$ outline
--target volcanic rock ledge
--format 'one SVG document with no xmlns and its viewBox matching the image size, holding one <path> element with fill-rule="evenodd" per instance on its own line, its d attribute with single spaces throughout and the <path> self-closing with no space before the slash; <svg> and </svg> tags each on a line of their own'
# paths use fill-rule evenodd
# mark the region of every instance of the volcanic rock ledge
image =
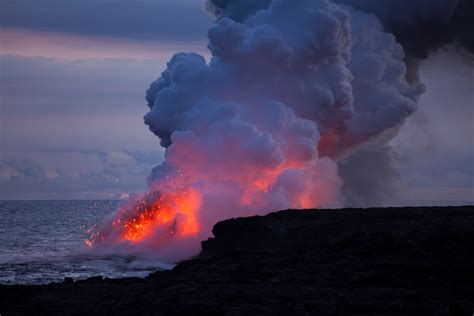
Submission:
<svg viewBox="0 0 474 316">
<path fill-rule="evenodd" d="M 40 286 L 0 286 L 0 311 L 2 315 L 43 314 L 74 315 L 106 314 L 123 315 L 135 314 L 154 315 L 253 315 L 257 314 L 330 315 L 468 315 L 474 314 L 474 207 L 447 207 L 443 208 L 410 208 L 283 211 L 260 217 L 231 219 L 216 224 L 213 229 L 214 237 L 202 242 L 202 253 L 195 258 L 180 263 L 172 270 L 153 273 L 144 279 L 134 278 L 111 280 L 99 277 L 75 282 L 68 280 L 63 283 Z"/>
</svg>

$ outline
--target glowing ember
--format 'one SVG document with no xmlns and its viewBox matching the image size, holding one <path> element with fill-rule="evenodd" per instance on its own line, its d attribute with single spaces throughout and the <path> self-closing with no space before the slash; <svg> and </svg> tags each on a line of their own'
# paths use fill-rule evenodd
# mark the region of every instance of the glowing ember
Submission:
<svg viewBox="0 0 474 316">
<path fill-rule="evenodd" d="M 164 177 L 162 181 L 154 184 L 155 191 L 149 191 L 138 198 L 130 198 L 110 219 L 99 226 L 94 226 L 86 232 L 91 236 L 84 241 L 90 249 L 100 244 L 108 245 L 127 244 L 146 244 L 154 249 L 169 246 L 171 238 L 176 241 L 192 236 L 198 236 L 202 233 L 207 234 L 210 230 L 212 224 L 228 215 L 224 212 L 228 209 L 238 214 L 253 214 L 258 207 L 257 212 L 265 213 L 275 208 L 272 204 L 273 198 L 281 193 L 283 188 L 288 193 L 285 204 L 278 204 L 288 208 L 309 208 L 320 205 L 334 198 L 325 189 L 324 171 L 331 170 L 328 166 L 301 163 L 288 161 L 274 167 L 263 170 L 256 170 L 243 177 L 243 172 L 236 172 L 233 181 L 226 179 L 208 179 L 209 175 L 204 173 L 201 177 L 192 178 L 181 170 L 177 171 L 176 177 Z M 297 177 L 300 182 L 284 181 L 288 175 L 292 177 Z M 192 189 L 185 185 L 191 178 L 194 184 Z M 235 190 L 237 184 L 242 184 L 242 190 Z M 207 201 L 206 208 L 202 209 L 203 199 Z M 210 213 L 212 221 L 205 222 Z M 159 188 L 163 189 L 167 193 L 160 193 Z M 329 174 L 328 178 L 334 178 L 333 174 Z M 314 179 L 324 179 L 319 183 Z M 229 195 L 229 189 L 233 195 Z"/>
<path fill-rule="evenodd" d="M 112 241 L 136 243 L 153 237 L 174 236 L 186 236 L 198 234 L 200 227 L 196 217 L 196 212 L 200 205 L 200 198 L 198 193 L 193 190 L 184 190 L 182 191 L 164 194 L 157 192 L 147 192 L 139 199 L 130 201 L 116 213 L 109 228 L 99 230 L 94 226 L 86 232 L 91 236 L 85 240 L 87 246 L 92 247 L 98 243 L 106 240 Z M 162 236 L 155 236 L 155 232 L 160 232 Z"/>
</svg>

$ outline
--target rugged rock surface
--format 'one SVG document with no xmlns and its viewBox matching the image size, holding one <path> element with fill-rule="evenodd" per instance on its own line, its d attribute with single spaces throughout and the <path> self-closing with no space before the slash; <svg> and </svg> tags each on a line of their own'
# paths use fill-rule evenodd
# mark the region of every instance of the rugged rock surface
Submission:
<svg viewBox="0 0 474 316">
<path fill-rule="evenodd" d="M 134 278 L 110 280 L 99 277 L 77 282 L 67 279 L 64 283 L 39 286 L 0 286 L 0 311 L 1 315 L 42 314 L 75 315 L 106 314 L 185 315 L 252 315 L 256 314 L 333 315 L 474 315 L 474 207 L 452 207 L 448 208 L 426 208 L 354 209 L 321 211 L 282 211 L 265 216 L 233 219 L 216 224 L 213 231 L 215 237 L 202 243 L 202 253 L 197 257 L 180 263 L 173 270 L 157 272 L 144 279 Z"/>
</svg>

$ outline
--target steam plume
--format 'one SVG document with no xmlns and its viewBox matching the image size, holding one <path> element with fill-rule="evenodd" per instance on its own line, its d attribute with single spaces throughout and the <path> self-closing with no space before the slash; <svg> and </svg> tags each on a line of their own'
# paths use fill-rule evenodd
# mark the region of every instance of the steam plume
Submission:
<svg viewBox="0 0 474 316">
<path fill-rule="evenodd" d="M 419 70 L 422 61 L 437 50 L 448 45 L 453 45 L 457 47 L 457 51 L 472 61 L 474 57 L 474 2 L 469 0 L 417 0 L 409 1 L 387 0 L 382 1 L 372 0 L 336 0 L 335 2 L 350 5 L 357 9 L 377 16 L 387 32 L 393 33 L 398 43 L 402 45 L 406 55 L 404 61 L 407 68 L 406 79 L 413 86 L 422 86 Z M 393 165 L 393 159 L 389 145 L 381 144 L 348 158 L 341 166 L 341 176 L 344 181 L 343 191 L 349 206 L 381 206 L 403 204 L 405 193 L 401 188 L 401 180 Z M 369 164 L 373 168 L 368 168 Z"/>
<path fill-rule="evenodd" d="M 165 161 L 154 169 L 149 178 L 150 191 L 140 199 L 131 201 L 108 222 L 92 234 L 89 244 L 121 244 L 150 247 L 167 257 L 177 245 L 190 245 L 207 236 L 214 222 L 228 217 L 257 214 L 288 208 L 338 207 L 347 202 L 371 204 L 362 197 L 367 190 L 353 190 L 353 186 L 364 185 L 364 167 L 370 172 L 372 158 L 381 161 L 377 170 L 390 174 L 392 169 L 382 166 L 387 155 L 379 153 L 413 112 L 424 86 L 415 80 L 408 83 L 404 50 L 393 34 L 387 32 L 387 22 L 350 5 L 351 1 L 339 4 L 324 0 L 208 0 L 205 7 L 217 20 L 209 32 L 209 47 L 212 57 L 208 64 L 200 54 L 180 53 L 172 57 L 163 73 L 147 90 L 146 98 L 150 110 L 145 117 L 145 122 L 166 148 Z M 365 1 L 365 9 L 377 12 L 375 2 Z M 347 183 L 342 191 L 343 178 Z M 337 171 L 340 163 L 342 172 Z"/>
</svg>

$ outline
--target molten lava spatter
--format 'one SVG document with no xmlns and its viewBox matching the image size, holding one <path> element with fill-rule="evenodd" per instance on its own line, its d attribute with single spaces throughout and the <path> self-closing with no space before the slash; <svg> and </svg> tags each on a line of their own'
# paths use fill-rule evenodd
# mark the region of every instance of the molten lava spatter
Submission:
<svg viewBox="0 0 474 316">
<path fill-rule="evenodd" d="M 184 190 L 176 192 L 168 193 L 152 192 L 148 192 L 138 199 L 131 199 L 122 207 L 117 211 L 110 224 L 99 229 L 95 226 L 86 232 L 91 235 L 84 241 L 87 246 L 92 247 L 102 242 L 123 242 L 134 243 L 143 241 L 149 238 L 160 240 L 173 236 L 178 236 L 183 237 L 198 234 L 200 227 L 196 216 L 196 212 L 200 205 L 200 198 L 198 193 L 193 190 Z"/>
</svg>

